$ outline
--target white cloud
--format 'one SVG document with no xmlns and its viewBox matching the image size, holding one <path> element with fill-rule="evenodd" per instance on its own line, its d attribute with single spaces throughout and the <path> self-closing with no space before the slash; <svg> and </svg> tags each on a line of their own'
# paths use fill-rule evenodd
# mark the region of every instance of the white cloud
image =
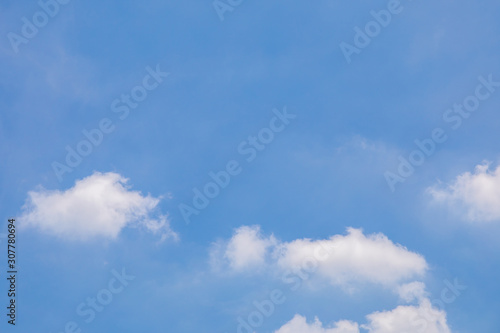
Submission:
<svg viewBox="0 0 500 333">
<path fill-rule="evenodd" d="M 451 332 L 447 324 L 445 311 L 433 308 L 429 299 L 425 298 L 421 300 L 419 305 L 411 306 L 399 306 L 391 311 L 377 312 L 370 314 L 366 317 L 368 321 L 367 325 L 362 325 L 349 321 L 339 321 L 331 328 L 324 328 L 320 321 L 316 318 L 314 323 L 307 324 L 306 319 L 300 315 L 296 315 L 293 319 L 274 332 L 277 333 L 359 333 L 359 327 L 371 333 L 449 333 Z"/>
<path fill-rule="evenodd" d="M 177 235 L 170 228 L 167 216 L 160 214 L 153 215 L 160 200 L 149 195 L 143 196 L 140 192 L 131 190 L 126 184 L 128 180 L 117 173 L 102 173 L 96 172 L 90 176 L 77 181 L 73 187 L 65 191 L 54 190 L 52 191 L 41 188 L 34 191 L 30 191 L 19 223 L 24 227 L 33 227 L 45 232 L 67 239 L 77 239 L 84 240 L 94 237 L 116 238 L 122 229 L 127 226 L 137 226 L 142 227 L 152 232 L 161 234 L 163 239 L 171 237 L 177 240 Z"/>
<path fill-rule="evenodd" d="M 313 273 L 328 280 L 334 285 L 344 287 L 368 282 L 382 285 L 397 293 L 402 300 L 415 305 L 401 305 L 389 311 L 377 311 L 366 316 L 366 322 L 362 324 L 346 320 L 342 320 L 328 326 L 322 324 L 317 317 L 312 323 L 308 323 L 306 318 L 298 314 L 274 333 L 358 333 L 362 330 L 371 333 L 450 333 L 445 312 L 432 306 L 423 282 L 414 281 L 409 283 L 403 283 L 415 277 L 424 275 L 428 267 L 427 263 L 422 256 L 394 243 L 382 234 L 365 235 L 360 229 L 347 228 L 347 235 L 336 235 L 324 240 L 298 239 L 290 242 L 279 242 L 273 236 L 267 237 L 262 234 L 258 226 L 242 227 L 236 230 L 232 238 L 226 242 L 219 242 L 211 251 L 211 256 L 217 256 L 229 262 L 228 267 L 235 271 L 242 271 L 248 268 L 266 268 L 266 271 L 282 272 L 286 275 L 293 272 L 302 277 Z"/>
<path fill-rule="evenodd" d="M 295 317 L 275 332 L 276 333 L 359 333 L 358 324 L 348 321 L 341 321 L 336 323 L 330 328 L 324 328 L 321 322 L 316 317 L 314 323 L 308 324 L 305 317 L 299 315 L 295 315 Z"/>
<path fill-rule="evenodd" d="M 399 295 L 401 299 L 407 302 L 411 302 L 415 300 L 419 301 L 423 299 L 427 296 L 427 293 L 425 289 L 425 285 L 424 283 L 415 281 L 410 283 L 399 286 L 397 290 Z"/>
<path fill-rule="evenodd" d="M 365 236 L 360 229 L 348 228 L 348 235 L 335 235 L 327 240 L 312 241 L 308 239 L 301 239 L 280 245 L 278 259 L 278 266 L 294 271 L 301 270 L 312 257 L 317 261 L 317 273 L 326 278 L 333 284 L 340 285 L 348 285 L 354 282 L 370 282 L 390 286 L 394 286 L 404 280 L 424 274 L 427 268 L 427 263 L 421 255 L 408 251 L 405 247 L 395 244 L 382 234 L 376 234 Z"/>
<path fill-rule="evenodd" d="M 317 276 L 325 278 L 333 284 L 348 287 L 355 283 L 375 283 L 390 287 L 395 287 L 401 282 L 424 274 L 427 268 L 427 263 L 421 255 L 412 252 L 400 245 L 395 244 L 382 234 L 377 234 L 365 236 L 361 230 L 349 228 L 347 235 L 337 235 L 325 240 L 300 239 L 289 242 L 278 242 L 272 237 L 266 238 L 260 232 L 259 227 L 242 227 L 236 231 L 235 235 L 224 246 L 218 248 L 218 254 L 212 249 L 211 256 L 223 256 L 228 260 L 232 269 L 241 271 L 247 268 L 263 267 L 269 264 L 268 268 L 284 272 L 315 271 Z"/>
<path fill-rule="evenodd" d="M 461 216 L 465 220 L 473 222 L 482 222 L 500 220 L 500 165 L 493 171 L 489 170 L 490 163 L 486 163 L 481 165 L 476 165 L 474 173 L 466 172 L 460 175 L 449 185 L 444 188 L 432 187 L 427 190 L 432 196 L 435 202 L 446 204 Z"/>
<path fill-rule="evenodd" d="M 445 312 L 436 308 L 432 307 L 431 302 L 427 299 L 423 299 L 418 306 L 400 306 L 390 311 L 373 313 L 367 316 L 369 324 L 361 326 L 371 333 L 399 333 L 403 332 L 408 333 L 451 333 L 447 324 Z"/>
<path fill-rule="evenodd" d="M 225 256 L 229 261 L 232 268 L 236 270 L 241 270 L 250 267 L 258 266 L 264 264 L 266 252 L 269 247 L 275 243 L 273 236 L 264 239 L 260 233 L 260 226 L 255 226 L 251 227 L 243 226 L 237 230 L 229 242 L 226 249 Z"/>
<path fill-rule="evenodd" d="M 225 261 L 233 271 L 243 271 L 258 268 L 264 266 L 266 261 L 266 255 L 270 247 L 277 243 L 273 236 L 266 238 L 260 233 L 260 226 L 243 226 L 235 230 L 231 239 L 227 242 L 219 242 L 213 245 L 211 251 L 211 256 L 212 266 L 222 266 L 221 261 Z"/>
</svg>

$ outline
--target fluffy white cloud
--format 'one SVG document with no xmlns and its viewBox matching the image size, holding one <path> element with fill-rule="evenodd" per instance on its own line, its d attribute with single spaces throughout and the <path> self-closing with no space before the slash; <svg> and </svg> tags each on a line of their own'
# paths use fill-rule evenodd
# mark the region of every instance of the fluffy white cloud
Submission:
<svg viewBox="0 0 500 333">
<path fill-rule="evenodd" d="M 307 324 L 306 319 L 300 315 L 296 315 L 292 320 L 280 328 L 274 333 L 359 333 L 359 327 L 371 333 L 449 333 L 451 332 L 447 324 L 445 311 L 433 308 L 429 299 L 425 298 L 421 300 L 419 305 L 399 306 L 391 311 L 375 312 L 366 316 L 368 323 L 363 325 L 348 321 L 338 321 L 333 328 L 324 328 L 320 321 L 316 318 L 314 323 Z"/>
<path fill-rule="evenodd" d="M 316 261 L 318 274 L 330 280 L 331 284 L 348 285 L 354 282 L 368 282 L 377 283 L 388 286 L 394 286 L 404 280 L 424 274 L 427 268 L 427 263 L 421 255 L 409 251 L 403 246 L 395 244 L 382 234 L 376 234 L 365 236 L 362 231 L 358 229 L 348 228 L 348 235 L 339 235 L 333 236 L 327 240 L 314 241 L 307 239 L 301 239 L 281 244 L 278 249 L 278 265 L 286 269 L 297 271 L 311 265 Z"/>
<path fill-rule="evenodd" d="M 224 257 L 228 259 L 230 266 L 235 270 L 242 270 L 262 265 L 265 263 L 266 253 L 269 247 L 275 244 L 275 240 L 273 236 L 265 238 L 261 235 L 259 226 L 243 226 L 236 230 L 233 236 L 228 243 L 224 255 Z"/>
<path fill-rule="evenodd" d="M 275 332 L 276 333 L 359 333 L 358 324 L 348 321 L 341 321 L 336 323 L 330 328 L 324 328 L 321 322 L 316 317 L 314 323 L 308 324 L 305 317 L 299 315 L 295 315 L 295 317 Z"/>
<path fill-rule="evenodd" d="M 273 236 L 266 238 L 260 232 L 259 227 L 241 227 L 227 243 L 219 249 L 220 255 L 227 259 L 231 268 L 238 270 L 259 266 L 269 265 L 273 268 L 281 271 L 298 273 L 302 271 L 310 272 L 314 271 L 316 275 L 327 279 L 334 285 L 349 286 L 354 283 L 365 282 L 377 283 L 385 286 L 394 287 L 399 283 L 413 277 L 423 275 L 427 268 L 427 263 L 421 255 L 412 252 L 400 245 L 395 244 L 382 234 L 377 234 L 365 236 L 361 230 L 349 228 L 347 235 L 337 235 L 325 240 L 298 239 L 291 242 L 278 242 Z"/>
<path fill-rule="evenodd" d="M 233 236 L 227 241 L 219 241 L 211 245 L 210 254 L 210 261 L 213 269 L 223 271 L 228 269 L 235 272 L 240 272 L 252 270 L 259 270 L 265 266 L 270 249 L 276 244 L 276 240 L 273 236 L 265 237 L 261 234 L 260 226 L 242 226 L 234 231 Z"/>
<path fill-rule="evenodd" d="M 373 313 L 367 316 L 369 324 L 361 326 L 371 333 L 399 333 L 403 332 L 408 333 L 451 333 L 447 324 L 445 312 L 436 308 L 432 307 L 431 302 L 427 299 L 423 299 L 418 306 L 399 306 L 391 311 Z"/>
<path fill-rule="evenodd" d="M 161 234 L 163 239 L 171 237 L 177 239 L 177 235 L 170 228 L 167 216 L 154 213 L 160 200 L 149 195 L 143 196 L 140 192 L 131 190 L 126 184 L 128 180 L 117 173 L 100 173 L 96 172 L 92 175 L 77 181 L 73 187 L 65 191 L 56 190 L 52 191 L 41 188 L 28 193 L 28 198 L 23 208 L 23 213 L 20 219 L 20 225 L 24 227 L 33 227 L 62 238 L 83 240 L 98 236 L 110 238 L 115 238 L 126 225 L 141 226 L 150 231 Z"/>
<path fill-rule="evenodd" d="M 450 184 L 444 188 L 434 187 L 429 188 L 428 192 L 432 195 L 435 202 L 446 204 L 456 212 L 460 214 L 463 219 L 473 222 L 482 222 L 500 220 L 500 165 L 494 170 L 490 171 L 490 164 L 486 163 L 481 165 L 476 165 L 474 173 L 466 172 L 460 175 Z"/>
<path fill-rule="evenodd" d="M 339 321 L 329 326 L 325 326 L 316 317 L 313 323 L 308 323 L 306 318 L 298 314 L 290 321 L 274 332 L 277 333 L 359 333 L 360 329 L 369 333 L 450 333 L 445 312 L 433 307 L 429 299 L 424 283 L 416 281 L 404 284 L 408 280 L 425 274 L 428 267 L 427 263 L 422 256 L 394 243 L 382 234 L 365 235 L 360 229 L 347 228 L 347 235 L 336 235 L 324 240 L 298 239 L 290 242 L 279 242 L 273 236 L 267 237 L 262 234 L 259 226 L 237 228 L 231 239 L 225 242 L 219 242 L 212 250 L 211 255 L 226 261 L 228 267 L 235 271 L 242 271 L 246 269 L 266 268 L 267 271 L 277 270 L 287 277 L 291 272 L 305 280 L 312 273 L 327 279 L 334 285 L 351 286 L 357 283 L 375 283 L 388 287 L 407 303 L 415 303 L 411 305 L 401 305 L 392 310 L 376 312 L 367 315 L 365 324 L 345 320 Z"/>
</svg>

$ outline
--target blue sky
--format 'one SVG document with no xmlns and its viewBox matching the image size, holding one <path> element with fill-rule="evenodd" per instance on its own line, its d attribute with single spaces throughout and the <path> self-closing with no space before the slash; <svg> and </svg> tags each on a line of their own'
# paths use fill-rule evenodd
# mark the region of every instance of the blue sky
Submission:
<svg viewBox="0 0 500 333">
<path fill-rule="evenodd" d="M 499 3 L 492 1 L 326 1 L 131 1 L 4 1 L 0 5 L 0 131 L 1 233 L 7 232 L 7 219 L 14 216 L 18 225 L 18 315 L 15 329 L 2 318 L 2 331 L 35 332 L 251 332 L 241 326 L 240 318 L 256 332 L 296 333 L 487 332 L 500 331 L 499 271 L 495 259 L 500 252 L 500 182 L 498 128 L 500 120 Z M 113 299 L 92 317 L 78 313 L 77 308 L 98 295 Z M 194 207 L 196 188 L 202 192 L 210 182 L 218 188 L 206 207 Z M 273 291 L 282 292 L 269 316 L 254 305 L 269 300 Z M 309 257 L 312 267 L 296 289 L 285 277 L 303 271 Z M 367 46 L 360 47 L 357 27 L 365 34 L 370 25 L 376 28 Z M 68 150 L 92 151 L 68 165 Z M 326 245 L 328 256 L 317 258 L 314 247 Z M 357 48 L 357 52 L 345 57 L 341 43 Z M 454 104 L 465 104 L 473 111 L 454 111 Z M 6 253 L 2 254 L 1 276 L 6 276 Z M 224 173 L 218 186 L 209 173 Z M 386 17 L 384 24 L 376 23 L 373 12 Z M 26 36 L 35 19 L 38 31 Z M 186 219 L 185 206 L 197 211 Z M 427 142 L 427 152 L 414 141 Z M 463 286 L 453 293 L 449 283 Z M 248 322 L 255 312 L 258 326 Z M 83 132 L 93 133 L 94 145 Z M 432 139 L 436 129 L 442 141 Z M 2 291 L 1 304 L 9 301 Z"/>
</svg>

